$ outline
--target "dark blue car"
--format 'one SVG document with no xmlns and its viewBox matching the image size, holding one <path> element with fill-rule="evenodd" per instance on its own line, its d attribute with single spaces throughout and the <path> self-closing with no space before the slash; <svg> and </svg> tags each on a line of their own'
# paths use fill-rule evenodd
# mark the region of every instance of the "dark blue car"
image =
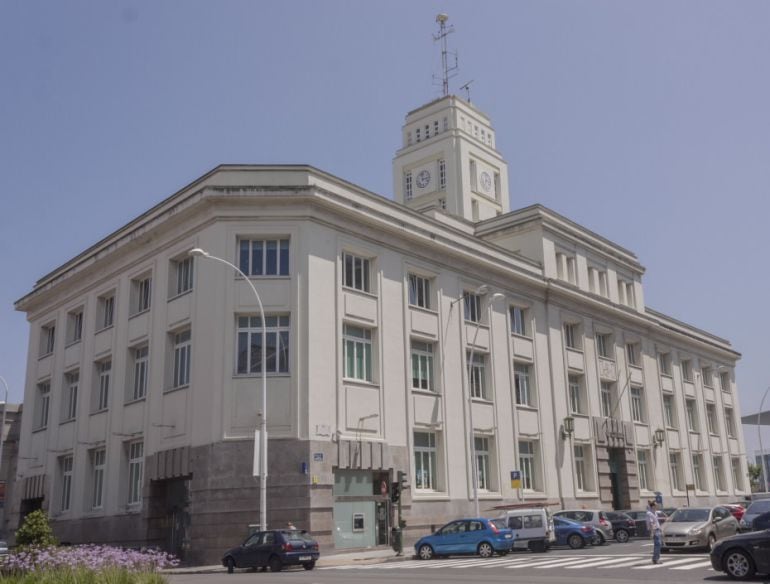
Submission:
<svg viewBox="0 0 770 584">
<path fill-rule="evenodd" d="M 487 558 L 494 554 L 505 555 L 511 551 L 514 539 L 512 529 L 498 527 L 492 520 L 481 518 L 455 520 L 437 530 L 434 534 L 423 537 L 416 542 L 415 549 L 417 556 L 421 559 L 427 560 L 437 556 L 443 556 L 459 554 L 477 554 L 482 557 Z"/>
<path fill-rule="evenodd" d="M 567 545 L 573 549 L 580 549 L 591 543 L 596 534 L 595 529 L 589 525 L 574 521 L 558 517 L 554 517 L 554 524 L 556 540 L 555 545 Z"/>
<path fill-rule="evenodd" d="M 222 559 L 222 563 L 231 574 L 235 568 L 269 568 L 273 572 L 281 571 L 285 565 L 302 565 L 305 570 L 312 570 L 319 557 L 319 545 L 306 531 L 292 530 L 272 530 L 274 531 L 255 532 L 240 545 L 225 552 Z"/>
</svg>

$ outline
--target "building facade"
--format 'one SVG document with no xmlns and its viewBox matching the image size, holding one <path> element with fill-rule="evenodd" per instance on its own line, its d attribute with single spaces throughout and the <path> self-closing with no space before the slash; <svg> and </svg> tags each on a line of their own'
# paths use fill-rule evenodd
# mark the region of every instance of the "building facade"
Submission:
<svg viewBox="0 0 770 584">
<path fill-rule="evenodd" d="M 398 471 L 405 472 L 410 486 L 401 495 L 408 540 L 449 519 L 473 513 L 476 495 L 483 515 L 515 503 L 631 509 L 659 492 L 667 505 L 727 502 L 749 490 L 734 368 L 739 356 L 727 341 L 646 307 L 642 282 L 644 269 L 634 254 L 539 204 L 510 212 L 506 164 L 497 150 L 489 118 L 459 97 L 446 96 L 408 114 L 394 162 L 395 202 L 308 166 L 219 166 L 41 279 L 16 307 L 27 313 L 31 328 L 13 523 L 35 507 L 48 510 L 60 540 L 161 545 L 191 562 L 214 562 L 258 520 L 258 479 L 252 476 L 254 433 L 259 424 L 261 367 L 268 373 L 267 422 L 269 433 L 268 524 L 276 527 L 291 521 L 336 549 L 387 545 L 396 518 L 390 489 Z M 248 283 L 220 263 L 187 254 L 196 247 L 238 265 L 258 290 L 265 308 L 264 323 Z M 267 345 L 266 363 L 260 362 L 263 326 Z"/>
</svg>

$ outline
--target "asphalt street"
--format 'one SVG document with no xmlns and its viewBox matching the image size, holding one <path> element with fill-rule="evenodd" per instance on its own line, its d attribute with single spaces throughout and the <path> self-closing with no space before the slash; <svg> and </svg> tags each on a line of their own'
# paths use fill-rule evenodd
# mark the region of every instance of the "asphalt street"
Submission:
<svg viewBox="0 0 770 584">
<path fill-rule="evenodd" d="M 517 582 L 539 584 L 595 584 L 600 582 L 625 584 L 666 580 L 676 582 L 730 582 L 724 574 L 712 571 L 706 553 L 677 553 L 665 554 L 661 565 L 651 564 L 651 545 L 649 540 L 633 540 L 626 544 L 614 543 L 582 550 L 554 549 L 547 553 L 516 552 L 504 557 L 494 557 L 485 560 L 477 557 L 457 557 L 426 561 L 411 559 L 401 561 L 362 565 L 351 565 L 323 567 L 310 571 L 293 568 L 279 573 L 242 571 L 229 575 L 224 572 L 213 574 L 174 575 L 170 579 L 171 584 L 234 584 L 248 582 L 296 584 L 378 583 L 421 584 L 428 582 L 461 582 L 482 581 L 486 584 Z M 754 582 L 768 582 L 768 579 L 756 578 Z"/>
</svg>

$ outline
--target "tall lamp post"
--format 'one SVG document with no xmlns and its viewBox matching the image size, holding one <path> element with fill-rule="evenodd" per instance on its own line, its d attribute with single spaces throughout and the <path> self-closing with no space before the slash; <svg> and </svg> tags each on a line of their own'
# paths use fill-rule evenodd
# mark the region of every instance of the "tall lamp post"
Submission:
<svg viewBox="0 0 770 584">
<path fill-rule="evenodd" d="M 472 481 L 474 496 L 474 503 L 475 517 L 480 517 L 478 491 L 478 470 L 476 457 L 475 440 L 473 421 L 473 361 L 475 350 L 476 342 L 481 322 L 481 311 L 477 316 L 475 330 L 467 365 L 468 389 L 468 397 L 470 436 L 470 445 L 472 476 Z M 494 299 L 505 297 L 500 293 L 494 293 L 486 302 L 485 310 L 488 310 Z M 488 292 L 488 288 L 485 284 L 477 288 L 476 295 L 485 296 Z M 468 298 L 464 294 L 463 298 Z"/>
<path fill-rule="evenodd" d="M 764 394 L 760 404 L 757 416 L 758 439 L 760 450 L 760 457 L 762 465 L 763 488 L 763 492 L 768 491 L 770 483 L 768 475 L 767 458 L 763 449 L 761 427 L 762 429 L 762 415 L 764 402 L 770 392 L 770 387 L 768 387 Z"/>
<path fill-rule="evenodd" d="M 0 480 L 5 481 L 5 475 L 2 474 L 2 467 L 3 453 L 5 438 L 6 415 L 9 395 L 9 387 L 5 379 L 0 375 L 0 380 L 4 386 L 4 395 L 2 415 L 0 423 Z M 0 526 L 0 532 L 2 532 L 2 526 Z"/>
<path fill-rule="evenodd" d="M 267 531 L 267 455 L 268 451 L 267 446 L 268 439 L 267 434 L 267 374 L 266 351 L 266 324 L 264 311 L 261 299 L 255 287 L 249 278 L 238 267 L 226 260 L 212 255 L 200 248 L 194 248 L 188 252 L 190 256 L 212 259 L 231 267 L 247 282 L 257 300 L 262 323 L 261 344 L 261 367 L 262 371 L 261 380 L 261 406 L 260 439 L 259 444 L 260 450 L 259 463 L 260 485 L 260 499 L 259 503 L 260 519 L 260 531 Z"/>
</svg>

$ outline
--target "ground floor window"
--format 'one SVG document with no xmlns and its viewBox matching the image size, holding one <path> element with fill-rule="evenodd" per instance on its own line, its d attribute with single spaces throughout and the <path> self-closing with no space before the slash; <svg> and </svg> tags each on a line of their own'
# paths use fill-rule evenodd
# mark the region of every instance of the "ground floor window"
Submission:
<svg viewBox="0 0 770 584">
<path fill-rule="evenodd" d="M 436 444 L 437 442 L 436 433 L 430 432 L 414 432 L 414 439 L 415 472 L 414 483 L 416 490 L 434 491 L 438 490 L 437 461 L 438 456 Z"/>
</svg>

